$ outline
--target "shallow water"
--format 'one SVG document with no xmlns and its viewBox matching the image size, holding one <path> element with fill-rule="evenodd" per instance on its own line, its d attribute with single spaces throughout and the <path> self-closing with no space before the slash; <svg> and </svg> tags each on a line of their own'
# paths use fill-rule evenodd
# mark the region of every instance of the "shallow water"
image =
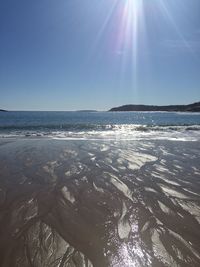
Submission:
<svg viewBox="0 0 200 267">
<path fill-rule="evenodd" d="M 199 142 L 157 141 L 111 141 L 107 140 L 89 141 L 72 141 L 40 139 L 1 139 L 0 146 L 0 266 L 95 266 L 99 267 L 110 266 L 116 267 L 127 266 L 200 266 L 200 175 L 199 158 L 200 146 Z"/>
<path fill-rule="evenodd" d="M 23 112 L 17 111 L 19 112 L 0 112 L 0 137 L 8 138 L 13 137 L 17 138 L 32 137 L 37 137 L 73 140 L 100 140 L 104 139 L 109 140 L 121 139 L 126 140 L 155 140 L 159 139 L 164 140 L 172 140 L 193 141 L 200 140 L 200 113 L 189 113 L 159 112 Z"/>
</svg>

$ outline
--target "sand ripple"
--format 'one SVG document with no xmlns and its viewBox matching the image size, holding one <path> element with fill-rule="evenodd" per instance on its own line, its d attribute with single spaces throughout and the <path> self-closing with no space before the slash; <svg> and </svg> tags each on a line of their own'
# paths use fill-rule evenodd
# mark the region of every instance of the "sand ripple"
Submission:
<svg viewBox="0 0 200 267">
<path fill-rule="evenodd" d="M 181 142 L 150 141 L 139 142 L 117 141 L 108 142 L 100 141 L 82 141 L 30 140 L 25 142 L 21 140 L 1 146 L 0 159 L 0 266 L 8 267 L 19 266 L 35 266 L 39 267 L 52 266 L 118 267 L 139 266 L 200 266 L 200 181 L 199 152 L 200 146 L 198 142 L 185 142 L 184 147 Z"/>
</svg>

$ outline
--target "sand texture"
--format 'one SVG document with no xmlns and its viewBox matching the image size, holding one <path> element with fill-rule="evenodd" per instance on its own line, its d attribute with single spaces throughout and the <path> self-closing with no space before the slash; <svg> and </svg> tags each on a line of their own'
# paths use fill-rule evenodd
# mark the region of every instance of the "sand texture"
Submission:
<svg viewBox="0 0 200 267">
<path fill-rule="evenodd" d="M 156 266 L 200 266 L 200 142 L 156 141 L 77 141 L 65 141 L 41 139 L 14 140 L 7 139 L 0 141 L 0 266 L 5 267 L 48 267 L 52 266 L 65 267 L 69 266 L 87 267 Z"/>
</svg>

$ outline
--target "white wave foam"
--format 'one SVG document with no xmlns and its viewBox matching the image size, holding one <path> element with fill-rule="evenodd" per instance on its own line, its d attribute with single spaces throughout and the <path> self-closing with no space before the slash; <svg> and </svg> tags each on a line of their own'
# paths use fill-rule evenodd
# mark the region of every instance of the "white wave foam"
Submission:
<svg viewBox="0 0 200 267">
<path fill-rule="evenodd" d="M 200 125 L 182 126 L 157 126 L 137 125 L 133 124 L 129 125 L 125 124 L 123 125 L 105 125 L 99 128 L 92 130 L 91 129 L 78 131 L 69 131 L 65 130 L 51 131 L 22 131 L 0 132 L 0 138 L 49 138 L 57 140 L 109 140 L 130 140 L 128 141 L 137 140 L 159 140 L 182 141 L 200 141 Z"/>
</svg>

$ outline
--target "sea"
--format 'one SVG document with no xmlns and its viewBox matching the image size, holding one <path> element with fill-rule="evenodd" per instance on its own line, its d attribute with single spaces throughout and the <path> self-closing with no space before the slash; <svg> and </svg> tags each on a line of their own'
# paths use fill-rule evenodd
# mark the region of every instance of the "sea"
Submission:
<svg viewBox="0 0 200 267">
<path fill-rule="evenodd" d="M 129 140 L 152 139 L 192 141 L 200 140 L 200 113 L 166 112 L 44 112 L 11 111 L 9 112 L 0 112 L 0 137 L 6 138 L 9 137 L 42 137 L 60 139 L 87 139 L 105 139 L 109 140 L 122 139 Z"/>
<path fill-rule="evenodd" d="M 186 267 L 200 267 L 200 261 L 200 113 L 145 112 L 12 112 L 0 112 L 0 266 L 41 267 L 47 266 L 58 267 L 64 266 L 77 267 L 169 267 L 175 266 Z"/>
</svg>

